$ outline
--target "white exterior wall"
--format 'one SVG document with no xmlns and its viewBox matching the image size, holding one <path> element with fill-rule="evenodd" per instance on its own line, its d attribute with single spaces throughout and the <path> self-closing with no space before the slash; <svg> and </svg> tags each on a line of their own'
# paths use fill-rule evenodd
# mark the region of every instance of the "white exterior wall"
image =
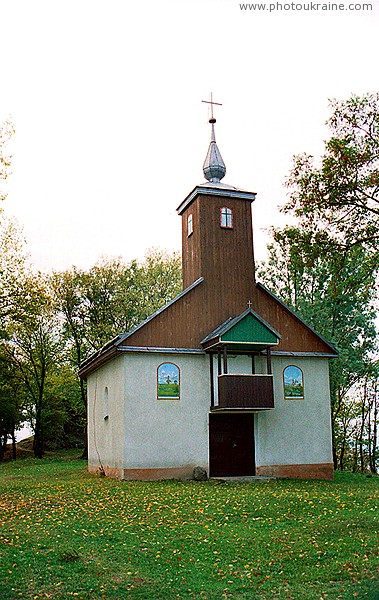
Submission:
<svg viewBox="0 0 379 600">
<path fill-rule="evenodd" d="M 273 357 L 272 364 L 274 379 L 274 387 L 275 409 L 261 412 L 256 416 L 255 425 L 256 465 L 284 465 L 332 463 L 331 424 L 330 410 L 329 369 L 328 360 L 320 358 Z M 283 371 L 289 365 L 294 365 L 302 369 L 303 373 L 304 393 L 304 399 L 298 400 L 284 400 Z"/>
<path fill-rule="evenodd" d="M 88 422 L 89 468 L 93 471 L 101 465 L 111 474 L 122 477 L 125 470 L 181 469 L 189 474 L 194 466 L 202 466 L 209 474 L 209 440 L 208 427 L 210 402 L 209 355 L 127 352 L 121 354 L 88 376 Z M 259 411 L 255 416 L 255 466 L 323 464 L 332 463 L 328 359 L 305 357 L 274 357 L 272 359 L 275 406 L 273 410 Z M 157 399 L 157 367 L 164 362 L 174 363 L 180 368 L 180 400 Z M 284 400 L 283 371 L 289 365 L 296 365 L 303 370 L 304 400 Z M 251 374 L 251 356 L 228 356 L 228 373 Z M 256 373 L 266 373 L 266 358 L 262 357 L 255 360 Z M 104 389 L 108 387 L 108 418 L 104 419 Z M 213 363 L 215 390 L 217 392 L 217 358 Z"/>
<path fill-rule="evenodd" d="M 255 466 L 320 464 L 333 463 L 332 455 L 329 377 L 329 359 L 310 357 L 278 357 L 272 356 L 272 369 L 274 381 L 274 396 L 275 408 L 271 410 L 261 410 L 255 416 Z M 284 400 L 283 372 L 286 366 L 295 365 L 303 370 L 304 400 Z M 228 359 L 228 374 L 248 374 L 252 372 L 252 358 L 247 355 L 230 355 Z M 266 357 L 255 357 L 255 370 L 257 374 L 267 372 L 267 364 Z M 217 405 L 217 360 L 215 356 L 213 365 L 215 392 L 215 402 Z"/>
<path fill-rule="evenodd" d="M 123 356 L 119 356 L 104 365 L 88 376 L 87 383 L 88 413 L 88 464 L 91 471 L 101 465 L 105 468 L 114 469 L 123 469 L 123 444 L 124 400 L 124 366 Z M 104 398 L 105 388 L 108 388 L 108 418 L 104 418 Z"/>
<path fill-rule="evenodd" d="M 124 360 L 126 383 L 124 421 L 125 440 L 123 461 L 125 469 L 164 469 L 200 466 L 208 470 L 208 419 L 210 403 L 209 364 L 209 356 L 203 355 L 156 353 L 124 353 Z M 180 400 L 157 399 L 157 369 L 159 365 L 166 362 L 176 363 L 180 370 Z"/>
</svg>

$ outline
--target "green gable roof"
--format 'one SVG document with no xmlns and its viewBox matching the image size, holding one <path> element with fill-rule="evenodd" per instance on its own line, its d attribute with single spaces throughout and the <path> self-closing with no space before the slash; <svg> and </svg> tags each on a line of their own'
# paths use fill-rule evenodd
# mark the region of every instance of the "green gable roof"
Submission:
<svg viewBox="0 0 379 600">
<path fill-rule="evenodd" d="M 279 341 L 278 334 L 274 333 L 270 327 L 270 329 L 260 320 L 257 317 L 250 313 L 234 325 L 223 334 L 221 336 L 221 341 L 250 342 L 257 342 L 267 344 L 277 344 Z"/>
<path fill-rule="evenodd" d="M 240 315 L 234 318 L 230 318 L 202 340 L 201 344 L 206 348 L 217 345 L 227 345 L 234 349 L 257 350 L 263 349 L 267 346 L 277 345 L 281 337 L 279 333 L 266 322 L 256 313 L 252 309 L 248 309 Z"/>
</svg>

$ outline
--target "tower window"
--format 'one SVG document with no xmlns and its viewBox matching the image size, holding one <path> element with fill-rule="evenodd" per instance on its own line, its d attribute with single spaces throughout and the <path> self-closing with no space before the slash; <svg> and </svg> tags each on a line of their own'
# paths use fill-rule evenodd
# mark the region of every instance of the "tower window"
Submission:
<svg viewBox="0 0 379 600">
<path fill-rule="evenodd" d="M 187 231 L 189 237 L 193 232 L 193 217 L 191 213 L 188 217 L 187 224 Z"/>
<path fill-rule="evenodd" d="M 226 228 L 232 228 L 233 226 L 233 221 L 232 210 L 228 208 L 225 207 L 221 209 L 220 214 L 220 223 L 221 227 Z"/>
</svg>

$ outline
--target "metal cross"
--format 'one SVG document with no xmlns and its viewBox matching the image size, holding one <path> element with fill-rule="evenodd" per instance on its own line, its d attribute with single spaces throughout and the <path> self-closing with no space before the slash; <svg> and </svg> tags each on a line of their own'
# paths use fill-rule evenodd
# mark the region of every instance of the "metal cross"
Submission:
<svg viewBox="0 0 379 600">
<path fill-rule="evenodd" d="M 251 308 L 252 306 L 252 302 L 249 300 L 247 304 L 248 304 L 248 308 Z"/>
<path fill-rule="evenodd" d="M 211 105 L 211 116 L 212 120 L 214 118 L 213 113 L 213 105 L 217 105 L 222 106 L 222 104 L 213 101 L 213 94 L 212 91 L 210 95 L 211 97 L 210 101 L 206 101 L 202 100 L 203 103 L 207 103 Z"/>
</svg>

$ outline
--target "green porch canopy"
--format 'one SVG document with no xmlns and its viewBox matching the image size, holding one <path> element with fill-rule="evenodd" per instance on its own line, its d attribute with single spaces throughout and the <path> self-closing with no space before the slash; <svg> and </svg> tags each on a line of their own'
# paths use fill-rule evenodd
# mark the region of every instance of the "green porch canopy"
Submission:
<svg viewBox="0 0 379 600">
<path fill-rule="evenodd" d="M 217 349 L 226 345 L 229 351 L 248 352 L 259 351 L 278 344 L 282 336 L 253 310 L 249 308 L 238 316 L 233 318 L 228 319 L 202 340 L 201 344 L 205 350 Z"/>
</svg>

